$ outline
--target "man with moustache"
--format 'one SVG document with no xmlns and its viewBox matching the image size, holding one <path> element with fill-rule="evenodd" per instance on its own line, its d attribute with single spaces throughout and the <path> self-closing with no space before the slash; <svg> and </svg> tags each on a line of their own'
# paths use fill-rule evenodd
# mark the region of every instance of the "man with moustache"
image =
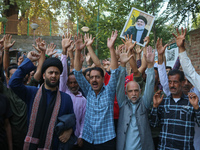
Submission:
<svg viewBox="0 0 200 150">
<path fill-rule="evenodd" d="M 183 88 L 185 80 L 184 79 L 184 75 L 182 71 L 176 70 L 170 70 L 168 74 L 168 79 L 169 87 L 171 94 L 165 98 L 161 97 L 161 91 L 158 91 L 154 96 L 154 98 L 153 103 L 154 101 L 153 108 L 151 114 L 151 126 L 155 126 L 160 122 L 162 128 L 160 134 L 160 138 L 159 142 L 158 149 L 187 149 L 194 150 L 193 143 L 194 136 L 195 118 L 197 123 L 200 127 L 200 111 L 198 98 L 196 94 L 194 93 L 188 93 L 188 98 L 183 92 Z"/>
<path fill-rule="evenodd" d="M 28 114 L 28 124 L 29 126 L 27 135 L 25 139 L 24 148 L 25 150 L 32 149 L 49 149 L 58 150 L 58 144 L 59 140 L 64 143 L 68 140 L 70 136 L 74 129 L 70 129 L 64 132 L 66 137 L 65 139 L 62 135 L 58 135 L 54 134 L 54 128 L 57 121 L 57 117 L 67 114 L 73 114 L 73 105 L 70 96 L 67 94 L 59 91 L 58 88 L 60 75 L 62 72 L 63 68 L 62 64 L 60 60 L 56 58 L 50 58 L 46 60 L 43 64 L 42 69 L 42 76 L 44 80 L 44 84 L 39 88 L 32 86 L 25 86 L 23 83 L 23 79 L 25 75 L 35 69 L 33 62 L 39 59 L 40 55 L 35 52 L 29 52 L 27 57 L 18 68 L 13 75 L 9 81 L 9 85 L 14 92 L 27 104 Z"/>
<path fill-rule="evenodd" d="M 83 144 L 82 135 L 84 122 L 86 105 L 86 99 L 79 90 L 79 85 L 77 81 L 73 72 L 68 73 L 67 58 L 67 54 L 66 56 L 67 51 L 63 51 L 63 54 L 61 55 L 61 59 L 63 66 L 63 71 L 61 75 L 60 76 L 60 82 L 59 87 L 60 91 L 64 92 L 70 95 L 73 103 L 74 112 L 76 117 L 76 126 L 75 135 L 78 137 L 77 142 L 73 149 L 79 149 Z"/>
<path fill-rule="evenodd" d="M 144 39 L 147 35 L 148 31 L 145 27 L 147 23 L 147 19 L 144 16 L 140 15 L 136 18 L 136 25 L 134 26 L 129 27 L 126 32 L 124 32 L 123 36 L 128 35 L 129 35 L 130 38 L 132 34 L 132 40 L 137 41 L 137 42 L 142 44 L 144 43 Z"/>
<path fill-rule="evenodd" d="M 164 93 L 168 96 L 172 95 L 171 94 L 169 87 L 168 79 L 166 71 L 165 64 L 163 58 L 164 58 L 163 56 L 165 51 L 166 45 L 163 48 L 162 42 L 163 41 L 158 39 L 157 42 L 156 46 L 158 53 L 158 69 L 160 81 L 163 88 Z M 196 94 L 199 99 L 200 97 L 200 93 L 195 86 L 194 88 L 193 86 L 188 79 L 190 79 L 189 77 L 185 75 L 184 78 L 184 83 L 182 89 L 182 90 L 185 95 L 188 95 L 189 92 L 192 92 Z M 200 128 L 196 122 L 195 125 L 195 130 L 194 141 L 194 145 L 195 149 L 196 149 L 200 148 L 199 144 L 200 138 Z M 181 39 L 183 40 L 182 37 Z"/>
<path fill-rule="evenodd" d="M 75 45 L 76 49 L 75 51 L 74 72 L 75 76 L 78 83 L 81 88 L 86 96 L 87 102 L 86 107 L 86 111 L 82 136 L 83 140 L 83 149 L 86 150 L 102 149 L 107 150 L 115 150 L 115 138 L 116 136 L 114 127 L 113 110 L 117 81 L 119 74 L 119 69 L 117 69 L 118 66 L 114 47 L 114 43 L 117 37 L 117 31 L 112 32 L 111 38 L 107 38 L 107 46 L 110 50 L 111 56 L 111 68 L 114 70 L 111 70 L 111 76 L 108 85 L 104 86 L 104 72 L 101 68 L 97 67 L 91 68 L 90 73 L 90 83 L 86 80 L 82 73 L 81 67 L 82 68 L 80 60 L 81 52 L 86 45 L 91 43 L 95 39 L 89 38 L 84 45 L 80 34 L 75 40 Z"/>
<path fill-rule="evenodd" d="M 141 90 L 139 85 L 137 82 L 133 81 L 128 82 L 126 86 L 126 94 L 124 89 L 125 79 L 126 67 L 125 69 L 126 63 L 126 61 L 128 57 L 122 56 L 125 54 L 120 54 L 120 60 L 122 68 L 121 69 L 120 75 L 117 86 L 117 99 L 120 110 L 119 111 L 119 116 L 117 134 L 117 150 L 129 150 L 133 149 L 142 150 L 147 150 L 145 149 L 153 150 L 154 146 L 148 119 L 148 110 L 150 106 L 153 97 L 154 91 L 155 78 L 155 74 L 153 66 L 154 60 L 154 53 L 152 53 L 152 48 L 148 47 L 147 52 L 147 56 L 146 60 L 148 65 L 147 74 L 147 80 L 145 87 L 144 94 L 145 95 L 141 96 Z M 140 77 L 142 78 L 141 75 L 140 73 Z"/>
</svg>

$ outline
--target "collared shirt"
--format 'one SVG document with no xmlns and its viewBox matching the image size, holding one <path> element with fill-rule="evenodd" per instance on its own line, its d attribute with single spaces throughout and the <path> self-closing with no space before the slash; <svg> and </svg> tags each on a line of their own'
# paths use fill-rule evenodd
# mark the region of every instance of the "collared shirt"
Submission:
<svg viewBox="0 0 200 150">
<path fill-rule="evenodd" d="M 200 107 L 198 110 L 194 110 L 193 106 L 190 103 L 187 96 L 183 94 L 182 94 L 181 98 L 176 104 L 171 95 L 163 99 L 161 103 L 158 108 L 153 108 L 151 114 L 151 125 L 155 127 L 160 120 L 162 128 L 162 129 L 160 133 L 160 142 L 158 146 L 158 149 L 176 149 L 189 150 L 194 149 L 193 144 L 194 133 L 195 119 L 195 117 L 198 124 L 199 126 L 200 124 Z"/>
<path fill-rule="evenodd" d="M 170 95 L 171 94 L 169 88 L 168 81 L 167 72 L 166 74 L 165 64 L 163 63 L 162 65 L 158 65 L 159 78 L 161 83 L 163 86 L 163 90 L 166 95 Z M 194 144 L 195 149 L 200 148 L 200 143 L 199 145 L 200 139 L 200 127 L 198 127 L 197 123 L 195 126 Z M 195 87 L 191 89 L 190 92 L 194 92 L 198 97 L 200 102 L 200 93 Z"/>
<path fill-rule="evenodd" d="M 116 89 L 117 81 L 119 74 L 120 68 L 118 68 L 114 70 L 111 70 L 111 75 L 110 80 L 107 86 L 103 85 L 98 95 L 97 96 L 91 86 L 85 78 L 82 73 L 82 70 L 78 71 L 74 70 L 74 73 L 77 81 L 79 85 L 83 91 L 86 96 L 87 101 L 86 108 L 86 112 L 85 116 L 83 132 L 82 137 L 85 140 L 90 143 L 97 144 L 101 144 L 106 142 L 116 137 L 115 131 L 114 129 L 113 112 L 113 108 Z"/>
<path fill-rule="evenodd" d="M 81 92 L 77 92 L 79 93 L 76 95 L 72 94 L 67 85 L 68 76 L 67 61 L 67 56 L 65 55 L 61 55 L 61 59 L 63 66 L 63 71 L 61 75 L 60 74 L 60 79 L 59 90 L 66 93 L 70 95 L 73 103 L 73 107 L 76 118 L 76 126 L 75 135 L 79 138 L 83 137 L 82 136 L 84 122 L 86 106 L 86 102 L 87 102 L 85 97 L 83 96 Z"/>
</svg>

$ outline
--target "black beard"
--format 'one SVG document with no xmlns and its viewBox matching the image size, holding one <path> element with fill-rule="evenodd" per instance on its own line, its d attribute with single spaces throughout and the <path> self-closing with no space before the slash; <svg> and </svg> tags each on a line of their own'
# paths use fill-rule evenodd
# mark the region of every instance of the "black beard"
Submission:
<svg viewBox="0 0 200 150">
<path fill-rule="evenodd" d="M 52 84 L 49 79 L 46 78 L 45 81 L 46 85 L 52 88 L 56 88 L 55 87 L 59 86 L 59 79 L 56 83 Z"/>
</svg>

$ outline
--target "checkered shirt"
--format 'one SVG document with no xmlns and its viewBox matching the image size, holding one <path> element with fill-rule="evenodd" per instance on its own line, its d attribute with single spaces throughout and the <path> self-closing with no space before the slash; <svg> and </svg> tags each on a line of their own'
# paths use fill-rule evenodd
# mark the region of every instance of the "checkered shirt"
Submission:
<svg viewBox="0 0 200 150">
<path fill-rule="evenodd" d="M 116 137 L 113 116 L 114 116 L 113 111 L 114 101 L 117 83 L 119 75 L 120 69 L 121 68 L 118 68 L 114 70 L 111 70 L 111 75 L 110 80 L 107 86 L 103 85 L 102 89 L 101 90 L 97 96 L 91 86 L 85 78 L 82 73 L 82 71 L 78 71 L 74 70 L 74 74 L 79 85 L 83 91 L 86 96 L 87 102 L 86 107 L 86 111 L 83 130 L 82 137 L 85 140 L 90 143 L 97 144 L 101 144 L 111 140 Z"/>
<path fill-rule="evenodd" d="M 193 106 L 191 105 L 187 96 L 183 94 L 181 98 L 176 104 L 171 95 L 167 96 L 169 97 L 164 98 L 162 102 L 159 106 L 158 108 L 153 108 L 151 114 L 151 125 L 155 127 L 160 120 L 161 126 L 162 124 L 162 129 L 159 136 L 160 140 L 159 142 L 158 149 L 167 150 L 175 149 L 190 150 L 194 149 L 193 144 L 194 133 L 195 119 L 196 118 L 197 123 L 200 127 L 200 107 L 198 110 L 194 110 Z"/>
</svg>

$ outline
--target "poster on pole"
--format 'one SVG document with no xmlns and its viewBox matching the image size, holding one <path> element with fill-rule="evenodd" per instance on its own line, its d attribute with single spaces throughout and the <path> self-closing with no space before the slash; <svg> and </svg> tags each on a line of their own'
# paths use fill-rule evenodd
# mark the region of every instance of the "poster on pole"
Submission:
<svg viewBox="0 0 200 150">
<path fill-rule="evenodd" d="M 171 66 L 173 68 L 174 65 L 178 57 L 179 51 L 178 47 L 177 47 L 176 43 L 172 43 L 174 44 L 170 44 L 170 45 L 166 47 L 165 51 L 166 61 L 166 66 Z"/>
<path fill-rule="evenodd" d="M 129 35 L 129 38 L 132 34 L 132 40 L 133 42 L 137 41 L 137 44 L 144 47 L 146 43 L 144 42 L 144 38 L 147 36 L 149 36 L 149 34 L 152 28 L 155 18 L 155 17 L 145 12 L 140 10 L 133 7 L 131 10 L 131 13 L 130 11 L 129 16 L 126 22 L 120 35 L 121 38 L 125 38 L 123 37 Z"/>
</svg>

